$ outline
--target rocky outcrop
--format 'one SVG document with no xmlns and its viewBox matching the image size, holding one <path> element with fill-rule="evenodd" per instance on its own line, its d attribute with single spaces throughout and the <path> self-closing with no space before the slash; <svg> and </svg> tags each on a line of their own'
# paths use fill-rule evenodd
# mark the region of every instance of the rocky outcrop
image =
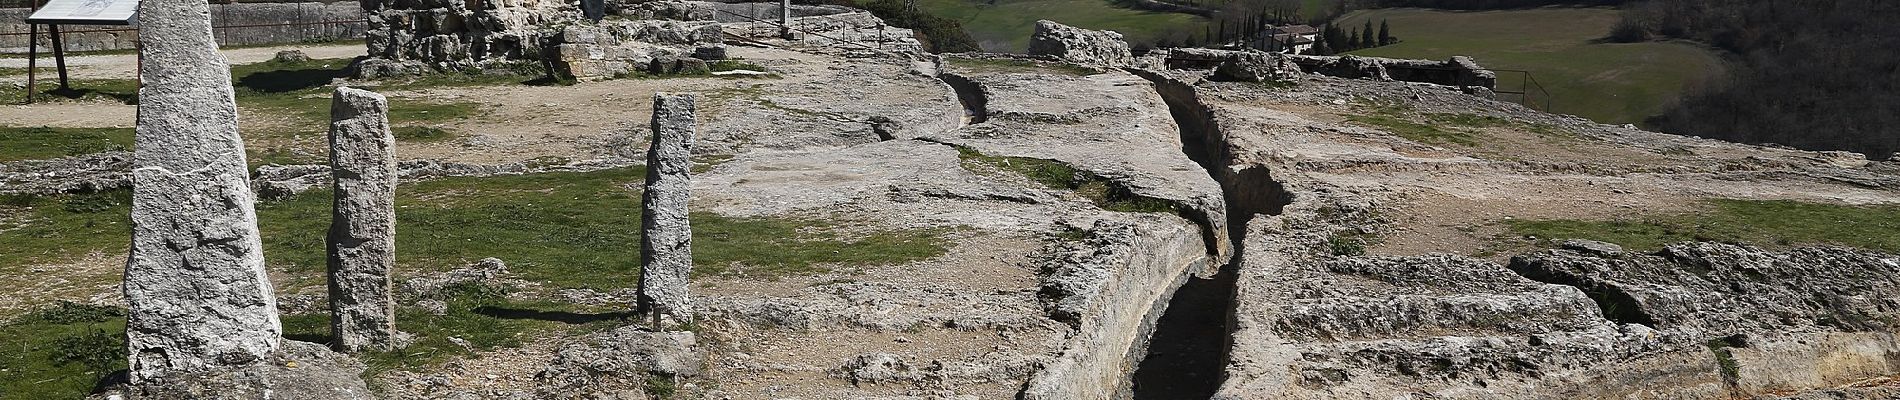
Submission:
<svg viewBox="0 0 1900 400">
<path fill-rule="evenodd" d="M 1369 79 L 1383 81 L 1393 80 L 1383 62 L 1370 58 L 1351 55 L 1347 55 L 1331 59 L 1327 62 L 1321 63 L 1314 67 L 1316 73 L 1337 77 L 1359 79 Z"/>
<path fill-rule="evenodd" d="M 692 267 L 690 222 L 688 216 L 688 205 L 691 195 L 690 175 L 692 142 L 695 134 L 695 94 L 660 93 L 655 96 L 651 126 L 653 133 L 647 155 L 646 182 L 643 197 L 641 261 L 642 270 L 636 311 L 658 322 L 663 315 L 681 323 L 691 321 L 692 309 L 687 290 Z"/>
<path fill-rule="evenodd" d="M 135 382 L 175 374 L 249 365 L 264 360 L 280 348 L 281 333 L 272 286 L 265 270 L 254 208 L 228 67 L 213 40 L 206 2 L 187 0 L 151 0 L 139 4 L 142 23 L 141 72 L 142 76 L 133 167 L 132 243 L 123 286 L 127 306 L 127 342 L 132 378 Z"/>
<path fill-rule="evenodd" d="M 1242 375 L 1228 382 L 1221 398 L 1312 398 L 1387 397 L 1407 394 L 1457 398 L 1737 398 L 1847 385 L 1900 372 L 1900 348 L 1891 325 L 1900 306 L 1884 298 L 1900 285 L 1900 257 L 1843 248 L 1804 248 L 1781 252 L 1717 243 L 1681 243 L 1654 254 L 1630 254 L 1606 243 L 1574 241 L 1565 248 L 1518 256 L 1507 266 L 1448 255 L 1346 258 L 1282 272 L 1272 287 L 1283 293 L 1273 314 L 1243 315 L 1244 320 L 1264 317 L 1281 348 L 1252 339 L 1245 345 L 1253 355 L 1278 353 L 1294 372 L 1284 376 Z"/>
<path fill-rule="evenodd" d="M 26 160 L 4 163 L 0 163 L 0 194 L 51 194 L 101 191 L 128 187 L 131 182 L 130 173 L 133 153 L 124 151 L 111 151 L 46 160 Z"/>
<path fill-rule="evenodd" d="M 1081 29 L 1046 20 L 1039 20 L 1026 52 L 1031 55 L 1049 56 L 1072 63 L 1095 66 L 1118 67 L 1129 65 L 1134 60 L 1129 46 L 1121 34 L 1113 31 L 1100 31 Z"/>
<path fill-rule="evenodd" d="M 1497 78 L 1494 72 L 1483 67 L 1467 56 L 1456 56 L 1445 61 L 1381 58 L 1350 55 L 1340 56 L 1317 56 L 1296 55 L 1288 57 L 1308 72 L 1346 78 L 1385 80 L 1430 83 L 1442 85 L 1491 91 L 1496 89 Z"/>
<path fill-rule="evenodd" d="M 238 400 L 261 399 L 303 400 L 369 400 L 377 398 L 360 376 L 365 366 L 351 357 L 330 351 L 319 344 L 285 340 L 282 350 L 269 354 L 258 362 L 241 367 L 227 368 L 198 373 L 171 375 L 114 391 L 130 400 Z"/>
<path fill-rule="evenodd" d="M 1214 77 L 1225 80 L 1250 82 L 1283 81 L 1293 79 L 1301 73 L 1301 68 L 1282 54 L 1250 51 L 1229 53 L 1216 67 Z"/>
<path fill-rule="evenodd" d="M 705 356 L 697 347 L 694 332 L 649 332 L 635 326 L 626 326 L 607 332 L 592 335 L 580 341 L 566 345 L 556 352 L 555 357 L 535 378 L 541 383 L 541 398 L 560 399 L 588 399 L 611 398 L 619 393 L 627 392 L 636 399 L 646 399 L 643 392 L 650 379 L 670 379 L 695 376 L 701 373 Z"/>
<path fill-rule="evenodd" d="M 365 40 L 369 57 L 357 67 L 359 77 L 378 77 L 418 73 L 433 70 L 441 71 L 475 69 L 506 65 L 513 61 L 543 59 L 542 41 L 554 33 L 546 27 L 584 20 L 574 3 L 535 0 L 485 3 L 481 2 L 366 0 L 362 2 L 368 21 Z"/>
<path fill-rule="evenodd" d="M 340 86 L 334 92 L 330 138 L 333 181 L 333 217 L 327 238 L 328 292 L 332 315 L 332 345 L 340 351 L 353 352 L 391 349 L 394 335 L 394 303 L 391 294 L 391 274 L 395 259 L 395 191 L 397 170 L 393 154 L 394 140 L 387 121 L 388 101 L 381 94 Z"/>
<path fill-rule="evenodd" d="M 1093 399 L 1125 397 L 1133 367 L 1144 354 L 1146 343 L 1175 289 L 1210 262 L 1208 255 L 1200 245 L 1200 229 L 1172 216 L 1141 215 L 1125 219 L 1104 219 L 1096 221 L 1081 241 L 1052 247 L 1041 265 L 1045 275 L 1039 293 L 1051 318 L 1065 322 L 1075 329 L 1059 356 L 1032 376 L 1022 398 L 1027 399 Z"/>
<path fill-rule="evenodd" d="M 655 74 L 681 74 L 677 65 L 680 61 L 689 59 L 704 65 L 704 61 L 691 56 L 723 48 L 720 24 L 709 21 L 679 21 L 615 20 L 597 24 L 571 25 L 563 28 L 553 40 L 554 64 L 559 73 L 576 78 L 611 77 L 640 71 Z M 656 71 L 651 67 L 659 63 L 667 67 Z"/>
</svg>

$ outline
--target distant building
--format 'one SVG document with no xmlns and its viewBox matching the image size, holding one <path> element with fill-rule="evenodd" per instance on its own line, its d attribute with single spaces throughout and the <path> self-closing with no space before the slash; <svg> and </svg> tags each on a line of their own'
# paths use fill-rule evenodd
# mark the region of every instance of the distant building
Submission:
<svg viewBox="0 0 1900 400">
<path fill-rule="evenodd" d="M 1305 53 L 1309 49 L 1319 40 L 1320 29 L 1307 25 L 1286 25 L 1271 27 L 1262 33 L 1254 47 L 1270 51 L 1295 54 Z"/>
</svg>

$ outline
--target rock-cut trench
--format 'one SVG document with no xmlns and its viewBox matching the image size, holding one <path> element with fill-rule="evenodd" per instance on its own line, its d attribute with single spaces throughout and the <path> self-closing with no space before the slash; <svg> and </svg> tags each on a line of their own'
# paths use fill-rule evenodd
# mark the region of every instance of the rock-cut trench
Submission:
<svg viewBox="0 0 1900 400">
<path fill-rule="evenodd" d="M 1130 70 L 1154 83 L 1179 128 L 1183 153 L 1200 165 L 1220 184 L 1227 209 L 1229 236 L 1233 244 L 1233 257 L 1222 264 L 1214 276 L 1190 278 L 1171 294 L 1164 312 L 1156 321 L 1144 355 L 1131 375 L 1131 391 L 1133 399 L 1191 399 L 1212 397 L 1219 386 L 1231 341 L 1235 287 L 1244 252 L 1248 224 L 1258 215 L 1279 215 L 1292 198 L 1266 167 L 1234 168 L 1238 163 L 1212 112 L 1198 97 L 1192 85 L 1146 71 Z"/>
</svg>

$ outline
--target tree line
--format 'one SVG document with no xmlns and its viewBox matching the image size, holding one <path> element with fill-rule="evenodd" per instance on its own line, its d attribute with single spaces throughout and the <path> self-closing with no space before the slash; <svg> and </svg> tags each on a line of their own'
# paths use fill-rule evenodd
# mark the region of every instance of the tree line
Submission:
<svg viewBox="0 0 1900 400">
<path fill-rule="evenodd" d="M 1394 44 L 1398 42 L 1398 38 L 1392 35 L 1388 21 L 1381 20 L 1375 33 L 1372 21 L 1368 18 L 1362 29 L 1357 27 L 1349 32 L 1329 22 L 1321 27 L 1321 38 L 1304 54 L 1317 55 L 1331 55 L 1356 50 Z"/>
<path fill-rule="evenodd" d="M 1655 0 L 1630 6 L 1610 38 L 1619 41 L 1640 41 L 1658 38 L 1677 38 L 1699 41 L 1734 54 L 1730 71 L 1686 95 L 1677 107 L 1647 122 L 1662 131 L 1748 143 L 1775 143 L 1811 150 L 1843 150 L 1860 152 L 1876 159 L 1889 159 L 1900 147 L 1900 50 L 1900 31 L 1890 26 L 1900 18 L 1900 2 L 1888 0 L 1789 0 L 1740 2 L 1728 0 Z"/>
<path fill-rule="evenodd" d="M 1618 5 L 1627 2 L 1627 0 L 1346 0 L 1355 4 L 1357 9 L 1404 7 L 1414 7 L 1461 10 L 1493 10 L 1536 7 L 1554 5 L 1577 6 L 1591 6 Z"/>
</svg>

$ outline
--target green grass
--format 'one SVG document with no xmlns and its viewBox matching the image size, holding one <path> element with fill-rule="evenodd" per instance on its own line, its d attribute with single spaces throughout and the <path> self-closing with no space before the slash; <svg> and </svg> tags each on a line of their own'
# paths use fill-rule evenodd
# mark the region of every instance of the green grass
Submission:
<svg viewBox="0 0 1900 400">
<path fill-rule="evenodd" d="M 633 188 L 644 182 L 644 169 L 634 168 L 584 172 L 561 172 L 481 178 L 446 178 L 398 186 L 398 264 L 410 270 L 441 270 L 464 266 L 486 257 L 502 258 L 521 278 L 549 283 L 558 287 L 583 287 L 607 290 L 635 286 L 639 263 L 640 195 Z M 774 275 L 819 272 L 828 264 L 894 264 L 930 258 L 947 251 L 943 230 L 855 230 L 846 234 L 838 222 L 787 218 L 731 218 L 709 213 L 693 213 L 695 268 L 706 274 Z M 257 207 L 269 264 L 291 270 L 299 285 L 320 285 L 324 248 L 323 235 L 329 223 L 329 192 L 318 191 Z"/>
<path fill-rule="evenodd" d="M 482 351 L 519 347 L 525 343 L 524 339 L 560 332 L 564 327 L 577 332 L 596 330 L 602 325 L 620 323 L 622 316 L 611 312 L 585 314 L 573 306 L 543 301 L 514 300 L 509 298 L 510 289 L 475 283 L 463 283 L 445 288 L 435 296 L 447 306 L 443 315 L 435 315 L 417 307 L 399 304 L 395 322 L 398 330 L 413 335 L 413 342 L 403 348 L 363 354 L 366 366 L 365 376 L 374 376 L 389 370 L 409 370 L 441 362 L 455 356 L 467 356 Z M 321 343 L 330 341 L 330 316 L 326 314 L 298 314 L 283 317 L 286 338 Z M 581 318 L 565 322 L 559 316 Z M 467 347 L 450 339 L 460 339 Z"/>
<path fill-rule="evenodd" d="M 459 268 L 489 256 L 504 259 L 520 278 L 548 283 L 555 287 L 581 287 L 608 290 L 635 286 L 638 278 L 639 257 L 640 195 L 636 188 L 644 179 L 644 169 L 630 168 L 587 172 L 560 172 L 481 178 L 450 178 L 404 183 L 398 187 L 397 263 L 403 274 Z M 861 228 L 839 221 L 791 218 L 737 218 L 693 212 L 695 267 L 704 274 L 766 276 L 823 272 L 831 265 L 887 265 L 927 259 L 947 252 L 947 229 L 886 230 Z M 0 253 L 0 272 L 73 259 L 94 251 L 118 251 L 128 244 L 129 190 L 82 195 L 0 197 L 0 242 L 8 243 L 8 251 Z M 330 193 L 320 190 L 278 201 L 258 203 L 257 210 L 267 265 L 287 272 L 284 291 L 323 284 L 325 237 L 330 221 Z"/>
<path fill-rule="evenodd" d="M 99 101 L 117 102 L 127 104 L 137 104 L 137 82 L 130 79 L 69 79 L 69 89 L 59 89 L 56 79 L 41 79 L 35 89 L 39 93 L 36 102 Z M 10 85 L 0 85 L 0 102 L 19 103 L 25 100 L 26 90 L 22 87 L 14 87 Z"/>
<path fill-rule="evenodd" d="M 1050 189 L 1071 190 L 1105 210 L 1123 212 L 1178 212 L 1178 205 L 1171 201 L 1137 195 L 1112 185 L 1105 179 L 1085 171 L 1079 170 L 1059 161 L 1034 158 L 997 156 L 987 155 L 967 146 L 956 146 L 959 153 L 960 166 L 975 173 L 984 174 L 996 171 L 1021 175 Z"/>
<path fill-rule="evenodd" d="M 1101 71 L 1091 68 L 1067 64 L 1037 62 L 1029 60 L 1005 59 L 983 59 L 959 57 L 947 57 L 946 61 L 952 66 L 977 72 L 990 73 L 1030 73 L 1075 76 L 1085 76 L 1103 73 Z"/>
<path fill-rule="evenodd" d="M 0 251 L 0 273 L 11 275 L 29 265 L 43 265 L 71 260 L 94 251 L 116 251 L 124 249 L 129 244 L 130 227 L 127 219 L 130 211 L 130 190 L 118 190 L 100 193 L 52 196 L 0 195 L 0 243 L 5 243 L 6 251 Z"/>
<path fill-rule="evenodd" d="M 233 66 L 233 79 L 238 104 L 246 108 L 288 118 L 284 125 L 265 129 L 245 129 L 246 136 L 282 138 L 327 131 L 332 97 L 330 81 L 347 75 L 345 71 L 351 59 L 339 58 L 295 62 L 271 61 Z M 455 135 L 434 125 L 471 118 L 481 113 L 483 105 L 471 102 L 445 102 L 391 96 L 389 100 L 389 120 L 399 139 L 422 142 L 445 140 Z M 434 86 L 503 84 L 519 81 L 524 77 L 516 75 L 439 74 L 399 81 L 378 82 L 362 88 L 374 90 L 387 90 Z M 311 161 L 307 159 L 270 157 L 253 149 L 253 164 L 261 164 L 271 158 L 290 162 Z M 322 135 L 305 135 L 305 140 L 318 140 Z"/>
<path fill-rule="evenodd" d="M 84 399 L 101 379 L 127 367 L 124 338 L 125 323 L 123 312 L 116 308 L 62 302 L 0 325 L 0 400 Z"/>
<path fill-rule="evenodd" d="M 0 162 L 37 159 L 45 159 L 118 150 L 130 150 L 133 144 L 134 128 L 61 128 L 39 127 L 12 127 L 0 126 Z"/>
<path fill-rule="evenodd" d="M 1422 124 L 1391 115 L 1348 115 L 1347 119 L 1353 122 L 1377 127 L 1387 132 L 1416 142 L 1439 145 L 1455 144 L 1469 146 L 1478 145 L 1478 138 L 1472 133 L 1461 130 L 1446 130 L 1434 125 Z"/>
<path fill-rule="evenodd" d="M 1019 53 L 1025 51 L 1037 19 L 1047 19 L 1082 28 L 1114 30 L 1123 34 L 1132 43 L 1149 42 L 1170 37 L 1174 32 L 1191 33 L 1197 37 L 1202 35 L 1208 23 L 1205 18 L 1187 14 L 1140 11 L 1118 7 L 1105 0 L 1003 0 L 987 1 L 965 0 L 922 0 L 919 5 L 925 12 L 959 22 L 985 51 Z"/>
<path fill-rule="evenodd" d="M 1782 248 L 1799 245 L 1830 244 L 1862 248 L 1900 254 L 1900 205 L 1854 206 L 1788 201 L 1770 201 L 1719 199 L 1709 201 L 1709 210 L 1700 213 L 1647 216 L 1622 220 L 1520 220 L 1507 222 L 1511 233 L 1522 236 L 1534 236 L 1554 242 L 1566 239 L 1586 239 L 1615 243 L 1636 251 L 1655 251 L 1670 243 L 1695 240 L 1750 244 L 1772 248 Z"/>
<path fill-rule="evenodd" d="M 446 141 L 454 138 L 458 136 L 455 132 L 434 127 L 406 126 L 392 128 L 392 134 L 397 141 L 406 142 L 425 143 Z"/>
<path fill-rule="evenodd" d="M 1425 115 L 1426 119 L 1435 124 L 1461 127 L 1482 128 L 1506 126 L 1513 125 L 1512 121 L 1500 117 L 1462 113 L 1434 113 Z"/>
<path fill-rule="evenodd" d="M 1600 42 L 1620 18 L 1620 11 L 1608 8 L 1548 8 L 1471 12 L 1406 8 L 1357 11 L 1340 18 L 1341 27 L 1362 27 L 1366 20 L 1389 21 L 1394 35 L 1404 41 L 1398 44 L 1356 51 L 1359 55 L 1443 60 L 1455 55 L 1469 55 L 1488 68 L 1527 70 L 1552 94 L 1555 112 L 1577 115 L 1606 123 L 1641 123 L 1645 118 L 1666 111 L 1697 79 L 1718 74 L 1724 67 L 1716 54 L 1704 47 L 1682 42 L 1618 43 Z M 1500 73 L 1500 90 L 1517 90 L 1520 84 L 1515 74 Z"/>
</svg>

